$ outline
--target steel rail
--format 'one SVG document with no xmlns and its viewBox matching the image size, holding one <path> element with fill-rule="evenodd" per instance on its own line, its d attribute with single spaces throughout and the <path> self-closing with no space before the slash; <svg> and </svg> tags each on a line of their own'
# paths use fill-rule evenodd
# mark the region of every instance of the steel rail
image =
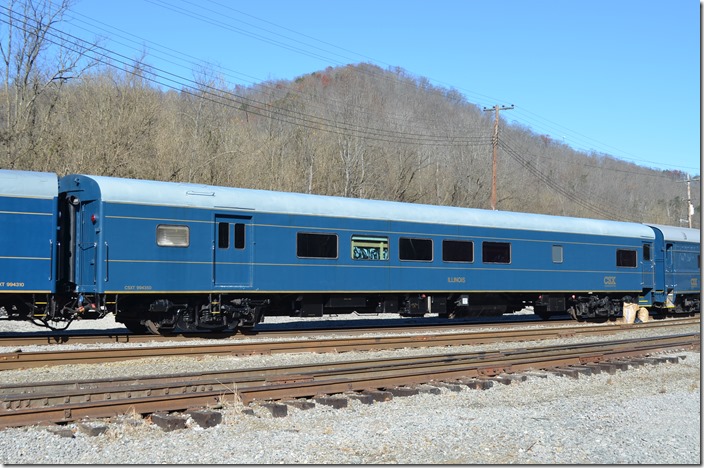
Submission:
<svg viewBox="0 0 704 468">
<path fill-rule="evenodd" d="M 496 328 L 573 325 L 564 328 L 593 326 L 588 323 L 576 325 L 574 319 L 542 321 L 537 320 L 502 322 L 487 322 L 445 321 L 440 323 L 433 321 L 423 325 L 381 324 L 376 326 L 360 325 L 328 326 L 300 329 L 257 330 L 245 333 L 188 333 L 162 336 L 158 335 L 140 335 L 125 331 L 114 330 L 50 334 L 33 332 L 25 333 L 14 333 L 0 332 L 0 347 L 11 347 L 72 344 L 146 343 L 172 342 L 200 340 L 239 340 L 253 338 L 269 339 L 271 338 L 312 337 L 329 334 L 348 335 L 356 335 L 395 331 L 411 333 L 423 333 L 432 330 L 438 331 L 448 329 L 460 330 L 491 327 Z M 669 319 L 665 321 L 652 321 L 647 323 L 648 327 L 667 326 L 672 322 L 691 323 L 699 323 L 699 316 Z M 604 326 L 622 327 L 625 325 L 612 323 Z"/>
<path fill-rule="evenodd" d="M 244 355 L 313 352 L 342 352 L 442 346 L 473 345 L 497 342 L 540 340 L 588 335 L 611 334 L 633 329 L 632 325 L 615 325 L 583 326 L 540 328 L 489 331 L 477 332 L 406 334 L 373 337 L 341 338 L 318 340 L 305 340 L 238 342 L 221 343 L 190 346 L 179 345 L 146 347 L 104 348 L 72 350 L 0 353 L 0 370 L 5 370 L 55 365 L 98 363 L 113 362 L 147 357 L 221 355 Z M 697 322 L 670 321 L 665 323 L 639 324 L 637 328 L 666 327 L 678 327 Z"/>
<path fill-rule="evenodd" d="M 31 332 L 27 333 L 0 333 L 0 345 L 9 347 L 35 345 L 86 344 L 119 343 L 140 343 L 174 341 L 189 341 L 202 339 L 215 340 L 228 339 L 235 340 L 251 338 L 285 338 L 305 336 L 318 336 L 328 334 L 350 334 L 355 335 L 393 331 L 415 332 L 422 333 L 432 329 L 439 331 L 446 329 L 470 329 L 486 327 L 501 328 L 542 325 L 549 323 L 550 325 L 575 323 L 573 319 L 545 321 L 536 320 L 503 322 L 484 322 L 448 321 L 438 322 L 430 319 L 427 324 L 418 325 L 398 324 L 380 324 L 373 326 L 366 324 L 347 324 L 334 327 L 329 325 L 299 329 L 260 329 L 247 332 L 227 333 L 184 333 L 168 335 L 135 334 L 128 331 L 118 331 L 114 330 L 48 334 Z M 286 322 L 274 325 L 284 327 Z M 375 319 L 364 320 L 371 321 Z"/>
<path fill-rule="evenodd" d="M 216 405 L 223 401 L 239 399 L 244 403 L 260 400 L 272 400 L 357 391 L 464 378 L 486 377 L 535 369 L 542 369 L 598 363 L 626 357 L 643 356 L 675 349 L 699 348 L 700 336 L 699 332 L 662 337 L 616 340 L 484 353 L 461 353 L 388 359 L 239 370 L 205 374 L 199 378 L 198 374 L 164 376 L 117 381 L 78 382 L 72 385 L 48 384 L 25 393 L 20 386 L 8 386 L 0 399 L 0 427 L 32 424 L 42 420 L 64 422 L 89 417 L 108 417 L 129 411 L 142 413 L 183 410 L 191 407 Z"/>
</svg>

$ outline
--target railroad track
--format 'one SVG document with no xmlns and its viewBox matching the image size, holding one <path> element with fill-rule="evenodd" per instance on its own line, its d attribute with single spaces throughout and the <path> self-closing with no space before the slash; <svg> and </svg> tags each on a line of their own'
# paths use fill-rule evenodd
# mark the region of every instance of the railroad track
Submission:
<svg viewBox="0 0 704 468">
<path fill-rule="evenodd" d="M 283 329 L 287 323 L 267 324 L 275 328 L 262 328 L 244 333 L 197 333 L 166 335 L 138 335 L 128 331 L 114 330 L 101 331 L 44 333 L 0 333 L 0 347 L 12 347 L 36 345 L 134 343 L 193 341 L 201 339 L 216 340 L 237 340 L 255 337 L 264 339 L 271 338 L 288 338 L 298 336 L 316 336 L 334 334 L 357 335 L 382 332 L 380 331 L 426 332 L 430 330 L 457 329 L 470 329 L 482 327 L 503 328 L 522 326 L 574 324 L 574 320 L 570 318 L 549 321 L 533 320 L 502 322 L 485 322 L 453 320 L 434 321 L 429 319 L 427 323 L 411 325 L 395 322 L 391 324 L 379 324 L 371 326 L 366 323 L 353 325 L 348 323 L 343 326 L 314 326 L 310 328 Z"/>
<path fill-rule="evenodd" d="M 75 350 L 60 350 L 29 352 L 19 351 L 0 354 L 0 371 L 4 370 L 72 364 L 83 364 L 111 362 L 148 357 L 220 355 L 245 355 L 314 352 L 318 353 L 400 349 L 440 346 L 474 345 L 502 341 L 528 341 L 616 333 L 635 328 L 633 325 L 587 325 L 581 324 L 567 327 L 545 327 L 502 330 L 447 333 L 428 333 L 428 329 L 419 327 L 414 330 L 398 329 L 399 335 L 350 338 L 322 339 L 318 340 L 300 339 L 281 341 L 260 340 L 244 342 L 237 340 L 230 340 L 226 343 L 156 346 L 146 347 L 95 348 Z M 649 322 L 637 325 L 637 329 L 648 328 L 665 328 L 685 326 L 701 323 L 697 318 Z M 295 336 L 301 336 L 299 331 Z"/>
<path fill-rule="evenodd" d="M 246 404 L 255 401 L 267 401 L 386 389 L 394 387 L 437 382 L 463 382 L 467 385 L 467 379 L 482 379 L 534 370 L 577 370 L 586 366 L 595 372 L 608 369 L 619 359 L 645 357 L 668 351 L 700 348 L 700 332 L 646 338 L 627 339 L 531 348 L 512 349 L 493 352 L 453 353 L 387 359 L 354 361 L 162 376 L 146 376 L 119 380 L 108 379 L 67 383 L 55 382 L 0 386 L 0 427 L 28 425 L 43 421 L 66 422 L 87 418 L 110 417 L 133 411 L 144 414 L 160 411 L 178 411 L 198 407 L 215 407 L 227 401 L 238 400 Z"/>
</svg>

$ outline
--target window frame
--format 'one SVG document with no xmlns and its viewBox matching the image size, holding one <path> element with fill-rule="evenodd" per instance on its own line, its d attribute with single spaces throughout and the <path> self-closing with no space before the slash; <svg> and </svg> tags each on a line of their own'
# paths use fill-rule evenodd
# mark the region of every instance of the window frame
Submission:
<svg viewBox="0 0 704 468">
<path fill-rule="evenodd" d="M 399 237 L 399 245 L 398 256 L 400 261 L 433 262 L 434 258 L 434 252 L 433 239 L 431 238 L 404 237 Z M 422 258 L 405 258 L 401 255 L 405 252 L 405 248 L 403 245 L 406 241 L 410 241 L 410 244 L 412 247 L 413 241 L 421 241 L 430 243 L 430 259 Z M 412 248 L 413 252 L 417 252 L 417 249 L 413 249 Z"/>
<path fill-rule="evenodd" d="M 638 260 L 637 249 L 627 249 L 616 249 L 616 266 L 622 268 L 638 268 Z M 628 258 L 623 256 L 628 253 Z M 630 260 L 627 263 L 626 260 Z M 632 265 L 629 263 L 633 263 Z"/>
<path fill-rule="evenodd" d="M 218 226 L 217 230 L 218 240 L 217 238 L 218 249 L 225 250 L 229 249 L 230 245 L 230 222 L 218 222 Z"/>
<path fill-rule="evenodd" d="M 312 232 L 300 231 L 296 233 L 296 254 L 297 258 L 306 259 L 319 259 L 334 260 L 339 258 L 339 237 L 337 233 L 332 234 L 328 233 Z M 327 256 L 314 256 L 300 255 L 300 245 L 301 236 L 310 236 L 329 237 L 335 239 L 335 257 Z"/>
<path fill-rule="evenodd" d="M 564 263 L 564 246 L 560 244 L 553 244 L 551 253 L 552 257 L 552 263 L 556 264 L 560 264 Z M 556 259 L 556 253 L 559 253 L 559 257 L 558 255 Z"/>
<path fill-rule="evenodd" d="M 350 255 L 352 260 L 357 261 L 389 261 L 390 244 L 388 236 L 361 235 L 356 234 L 351 236 L 350 243 Z M 354 244 L 356 242 L 360 243 L 365 242 L 373 243 L 378 242 L 380 246 L 370 246 L 367 248 L 379 249 L 379 258 L 373 258 L 355 257 L 355 247 L 362 247 Z"/>
<path fill-rule="evenodd" d="M 652 261 L 653 259 L 652 255 L 653 249 L 653 244 L 649 243 L 644 243 L 643 246 L 643 260 L 646 261 Z"/>
<path fill-rule="evenodd" d="M 486 241 L 482 241 L 482 263 L 487 264 L 497 264 L 506 265 L 512 263 L 512 243 L 510 242 Z M 508 261 L 491 261 L 486 259 L 487 253 L 485 249 L 491 245 L 498 246 L 504 246 L 504 245 L 508 247 Z"/>
<path fill-rule="evenodd" d="M 234 237 L 233 246 L 235 250 L 244 250 L 246 247 L 246 223 L 234 223 Z"/>
<path fill-rule="evenodd" d="M 469 240 L 447 239 L 442 239 L 442 261 L 449 263 L 474 263 L 474 241 Z M 451 243 L 456 244 L 469 244 L 470 260 L 452 260 L 446 258 L 446 251 L 449 255 L 450 252 L 455 252 L 458 250 L 456 248 L 452 249 L 446 249 L 446 245 Z"/>
<path fill-rule="evenodd" d="M 156 227 L 156 244 L 158 247 L 177 248 L 188 248 L 190 245 L 190 227 L 187 225 L 159 224 Z M 172 238 L 171 243 L 164 243 L 165 239 L 169 239 L 167 236 L 167 230 L 180 231 L 185 231 L 185 243 L 174 243 Z M 161 231 L 165 235 L 159 236 Z"/>
</svg>

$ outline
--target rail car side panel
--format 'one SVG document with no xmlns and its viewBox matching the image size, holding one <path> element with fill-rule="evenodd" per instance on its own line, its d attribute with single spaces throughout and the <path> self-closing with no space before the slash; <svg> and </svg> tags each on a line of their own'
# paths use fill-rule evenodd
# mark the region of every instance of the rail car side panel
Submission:
<svg viewBox="0 0 704 468">
<path fill-rule="evenodd" d="M 80 199 L 77 240 L 84 261 L 77 265 L 77 291 L 119 295 L 138 294 L 149 295 L 152 300 L 182 294 L 228 294 L 232 297 L 266 298 L 276 294 L 368 296 L 376 294 L 527 294 L 588 295 L 613 296 L 639 295 L 652 284 L 653 262 L 645 258 L 645 246 L 653 243 L 652 229 L 636 224 L 578 220 L 569 223 L 561 218 L 510 213 L 503 216 L 470 210 L 418 206 L 418 215 L 399 204 L 176 184 L 69 175 L 62 179 L 62 192 Z M 471 253 L 456 258 L 445 258 L 444 241 L 471 244 Z M 436 210 L 451 215 L 441 222 Z M 628 261 L 619 263 L 623 252 Z M 298 201 L 311 203 L 307 206 L 297 205 Z"/>
<path fill-rule="evenodd" d="M 9 293 L 55 293 L 55 284 L 57 233 L 57 210 L 58 182 L 56 174 L 0 170 L 0 294 Z"/>
<path fill-rule="evenodd" d="M 656 237 L 654 250 L 655 260 L 655 285 L 653 295 L 653 302 L 667 308 L 674 308 L 676 303 L 683 297 L 698 298 L 701 288 L 701 276 L 700 235 L 699 231 L 693 229 L 656 225 L 651 225 Z"/>
<path fill-rule="evenodd" d="M 332 218 L 239 212 L 226 215 L 198 208 L 182 208 L 104 203 L 97 228 L 102 233 L 96 249 L 98 254 L 96 280 L 103 292 L 215 292 L 219 291 L 341 293 L 362 292 L 579 292 L 642 291 L 645 265 L 640 261 L 632 267 L 617 267 L 616 250 L 634 250 L 640 260 L 643 255 L 642 240 L 526 231 L 494 230 L 483 228 L 415 224 L 368 220 L 342 221 Z M 317 258 L 300 257 L 297 251 L 297 236 L 302 233 L 335 236 L 336 251 L 334 256 Z M 352 257 L 352 239 L 359 236 L 388 238 L 388 258 L 381 260 L 359 260 Z M 399 259 L 399 244 L 406 238 L 429 239 L 432 243 L 432 259 L 421 261 Z M 443 262 L 442 244 L 447 239 L 473 242 L 473 262 Z M 482 245 L 486 242 L 509 244 L 511 258 L 507 263 L 485 262 L 482 257 Z M 188 244 L 180 246 L 158 245 L 158 231 L 163 227 L 187 230 Z M 244 224 L 244 244 L 235 249 L 235 226 Z M 228 242 L 221 244 L 218 236 L 223 222 L 229 225 Z M 555 246 L 560 248 L 560 259 L 554 259 Z M 88 276 L 85 282 L 90 286 L 93 278 Z"/>
</svg>

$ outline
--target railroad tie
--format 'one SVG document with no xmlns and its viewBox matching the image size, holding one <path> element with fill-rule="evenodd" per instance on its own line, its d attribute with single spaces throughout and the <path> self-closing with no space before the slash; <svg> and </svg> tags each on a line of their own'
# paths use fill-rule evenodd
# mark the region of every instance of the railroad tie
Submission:
<svg viewBox="0 0 704 468">
<path fill-rule="evenodd" d="M 217 426 L 222 422 L 222 413 L 216 411 L 198 410 L 188 412 L 189 416 L 202 428 L 205 429 Z"/>
<path fill-rule="evenodd" d="M 285 404 L 266 402 L 258 403 L 258 406 L 268 411 L 274 418 L 285 417 L 288 415 L 288 408 Z"/>
<path fill-rule="evenodd" d="M 374 401 L 379 402 L 389 401 L 393 399 L 393 395 L 388 391 L 374 390 L 363 390 L 362 394 L 370 395 Z"/>
<path fill-rule="evenodd" d="M 185 429 L 186 427 L 187 418 L 182 416 L 164 413 L 153 413 L 151 416 L 151 422 L 153 423 L 164 431 L 168 432 L 180 429 Z"/>
<path fill-rule="evenodd" d="M 462 379 L 458 382 L 465 385 L 470 389 L 485 390 L 489 389 L 489 388 L 493 387 L 495 380 L 488 378 L 482 378 L 478 379 Z"/>
<path fill-rule="evenodd" d="M 372 395 L 365 393 L 361 393 L 354 392 L 345 394 L 346 398 L 352 399 L 364 404 L 369 405 L 373 404 L 375 400 Z"/>
<path fill-rule="evenodd" d="M 391 393 L 395 397 L 404 397 L 417 395 L 421 392 L 417 388 L 411 387 L 399 386 L 401 387 L 391 387 L 383 389 Z"/>
<path fill-rule="evenodd" d="M 438 395 L 442 393 L 440 389 L 438 387 L 431 385 L 423 384 L 419 384 L 421 385 L 416 385 L 415 387 L 420 393 Z"/>
<path fill-rule="evenodd" d="M 333 407 L 335 409 L 339 409 L 347 407 L 349 401 L 345 398 L 326 396 L 322 396 L 314 398 L 315 403 L 319 404 Z"/>
<path fill-rule="evenodd" d="M 294 408 L 301 410 L 306 410 L 314 408 L 316 405 L 315 403 L 309 400 L 303 399 L 295 399 L 291 400 L 285 400 L 281 401 L 281 403 Z"/>
<path fill-rule="evenodd" d="M 455 383 L 451 382 L 435 382 L 435 381 L 430 384 L 436 387 L 443 388 L 447 389 L 453 392 L 458 392 L 462 391 L 463 387 L 459 382 Z"/>
</svg>

